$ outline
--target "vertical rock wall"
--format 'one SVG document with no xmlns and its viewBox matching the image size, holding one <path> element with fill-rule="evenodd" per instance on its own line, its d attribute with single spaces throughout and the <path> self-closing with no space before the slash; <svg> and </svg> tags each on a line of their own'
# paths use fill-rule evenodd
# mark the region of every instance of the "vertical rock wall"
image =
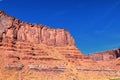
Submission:
<svg viewBox="0 0 120 80">
<path fill-rule="evenodd" d="M 63 29 L 57 28 L 59 29 L 55 29 L 41 25 L 36 24 L 32 24 L 21 21 L 14 18 L 6 14 L 2 11 L 0 11 L 0 39 L 1 43 L 3 41 L 13 42 L 14 41 L 21 41 L 35 43 L 39 43 L 39 44 L 41 43 L 52 46 L 63 46 L 70 45 L 68 46 L 74 45 L 74 41 L 69 32 Z"/>
</svg>

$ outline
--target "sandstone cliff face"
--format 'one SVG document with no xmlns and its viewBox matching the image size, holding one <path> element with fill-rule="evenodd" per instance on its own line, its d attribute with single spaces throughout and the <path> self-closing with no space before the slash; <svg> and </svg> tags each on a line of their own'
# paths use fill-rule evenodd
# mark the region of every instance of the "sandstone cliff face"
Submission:
<svg viewBox="0 0 120 80">
<path fill-rule="evenodd" d="M 0 80 L 34 80 L 60 80 L 79 80 L 77 74 L 78 76 L 77 71 L 73 64 L 79 64 L 74 61 L 79 61 L 85 57 L 87 57 L 81 53 L 76 47 L 74 44 L 74 40 L 71 36 L 69 32 L 63 29 L 58 28 L 56 29 L 51 28 L 43 25 L 33 24 L 27 23 L 19 20 L 8 15 L 2 11 L 0 11 Z M 12 70 L 12 74 L 11 72 Z M 19 74 L 19 78 L 18 76 Z"/>
<path fill-rule="evenodd" d="M 110 77 L 116 77 L 120 76 L 120 59 L 118 58 L 120 55 L 120 49 L 112 50 L 104 52 L 92 54 L 88 57 L 78 50 L 74 44 L 74 41 L 69 32 L 63 29 L 55 29 L 41 25 L 36 24 L 32 24 L 24 22 L 9 16 L 2 11 L 0 11 L 0 80 L 96 80 L 105 76 L 102 75 L 108 75 L 107 78 L 109 77 L 109 79 L 111 74 L 112 76 Z M 96 60 L 107 60 L 116 59 L 117 57 L 117 60 L 112 62 L 112 64 L 111 61 L 97 61 Z M 95 61 L 90 60 L 89 57 L 92 59 Z M 93 79 L 95 75 L 96 79 Z M 104 79 L 99 79 L 102 80 Z"/>
<path fill-rule="evenodd" d="M 116 58 L 120 57 L 120 49 L 113 49 L 115 50 L 110 50 L 106 51 L 93 53 L 89 55 L 89 59 L 90 57 L 91 59 L 96 61 L 105 60 L 109 60 L 118 59 Z"/>
<path fill-rule="evenodd" d="M 63 29 L 57 28 L 59 29 L 55 29 L 41 25 L 36 24 L 32 24 L 21 21 L 9 16 L 2 11 L 0 11 L 0 39 L 1 43 L 3 41 L 11 41 L 9 42 L 21 41 L 35 43 L 44 44 L 52 46 L 66 46 L 66 45 L 70 46 L 74 45 L 74 41 L 69 32 Z"/>
</svg>

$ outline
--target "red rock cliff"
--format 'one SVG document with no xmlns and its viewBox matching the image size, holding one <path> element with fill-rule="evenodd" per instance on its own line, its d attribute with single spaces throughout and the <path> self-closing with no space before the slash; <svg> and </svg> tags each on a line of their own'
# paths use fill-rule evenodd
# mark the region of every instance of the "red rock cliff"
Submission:
<svg viewBox="0 0 120 80">
<path fill-rule="evenodd" d="M 79 80 L 77 77 L 77 71 L 76 67 L 73 66 L 76 65 L 80 65 L 79 63 L 84 59 L 88 59 L 88 57 L 80 52 L 76 47 L 74 44 L 74 41 L 69 32 L 63 29 L 57 28 L 59 29 L 55 29 L 41 25 L 36 24 L 32 24 L 21 21 L 6 14 L 2 11 L 0 11 L 0 56 L 0 80 L 7 80 L 5 79 L 14 80 L 22 80 L 22 79 L 26 80 L 30 80 L 32 76 L 33 77 L 36 76 L 36 79 L 39 80 L 43 80 L 45 77 L 46 74 L 47 78 L 45 80 L 51 79 L 52 80 L 74 80 L 72 79 Z M 15 74 L 15 77 L 11 77 L 11 74 L 14 75 L 14 73 L 18 73 L 20 77 L 17 77 L 19 76 Z M 29 75 L 30 72 L 31 73 L 29 77 L 23 75 Z M 66 77 L 66 79 L 62 79 L 65 77 Z M 64 77 L 61 78 L 61 75 L 62 76 Z M 73 76 L 73 78 L 70 77 Z M 13 71 L 12 73 L 10 72 Z"/>
<path fill-rule="evenodd" d="M 22 41 L 26 42 L 37 43 L 41 44 L 42 43 L 44 44 L 54 46 L 52 45 L 57 46 L 63 46 L 70 45 L 68 46 L 74 45 L 74 41 L 69 32 L 63 29 L 57 28 L 59 29 L 55 29 L 41 25 L 36 24 L 32 24 L 21 21 L 10 16 L 9 16 L 2 11 L 0 11 L 0 40 L 1 42 L 5 41 L 9 42 L 13 42 L 15 43 L 17 41 Z"/>
<path fill-rule="evenodd" d="M 120 57 L 120 49 L 118 48 L 119 49 L 109 50 L 101 52 L 98 52 L 90 54 L 89 57 L 93 60 L 97 61 L 104 60 L 112 60 L 117 58 Z"/>
</svg>

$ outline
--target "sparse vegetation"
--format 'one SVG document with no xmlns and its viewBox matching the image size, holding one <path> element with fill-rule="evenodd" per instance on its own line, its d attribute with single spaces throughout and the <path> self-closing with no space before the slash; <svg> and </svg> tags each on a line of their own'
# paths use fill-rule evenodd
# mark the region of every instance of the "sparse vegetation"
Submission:
<svg viewBox="0 0 120 80">
<path fill-rule="evenodd" d="M 111 80 L 120 80 L 120 78 L 115 78 L 113 79 L 108 79 Z"/>
</svg>

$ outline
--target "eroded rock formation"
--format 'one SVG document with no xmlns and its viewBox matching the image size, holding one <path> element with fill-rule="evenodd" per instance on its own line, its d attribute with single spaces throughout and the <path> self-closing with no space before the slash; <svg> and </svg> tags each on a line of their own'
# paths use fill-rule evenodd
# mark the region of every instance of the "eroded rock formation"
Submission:
<svg viewBox="0 0 120 80">
<path fill-rule="evenodd" d="M 101 52 L 98 52 L 90 54 L 89 57 L 93 60 L 97 61 L 104 60 L 109 60 L 118 59 L 116 58 L 120 57 L 120 49 L 118 48 L 119 49 L 109 50 Z"/>
<path fill-rule="evenodd" d="M 0 11 L 0 80 L 96 80 L 100 78 L 106 77 L 110 79 L 110 77 L 119 77 L 120 75 L 120 49 L 110 50 L 108 51 L 95 53 L 88 56 L 85 55 L 80 52 L 74 44 L 74 39 L 73 39 L 68 31 L 59 28 L 55 29 L 42 25 L 36 24 L 32 24 L 21 21 L 8 15 L 2 11 Z M 112 62 L 109 60 L 113 60 Z M 105 79 L 101 79 L 99 80 L 103 80 Z"/>
<path fill-rule="evenodd" d="M 74 45 L 74 41 L 69 32 L 63 29 L 58 28 L 56 29 L 51 28 L 46 26 L 36 24 L 32 24 L 21 21 L 10 16 L 9 16 L 2 11 L 0 11 L 0 39 L 1 43 L 3 41 L 12 41 L 10 42 L 21 41 L 34 43 L 38 43 L 41 44 L 41 43 L 52 46 L 59 46 Z"/>
<path fill-rule="evenodd" d="M 76 65 L 80 65 L 74 61 L 79 61 L 87 57 L 88 56 L 83 55 L 76 47 L 74 44 L 74 40 L 68 31 L 65 30 L 60 28 L 55 29 L 39 24 L 32 24 L 25 22 L 19 20 L 15 18 L 8 15 L 2 11 L 0 11 L 0 73 L 0 79 L 3 80 L 7 79 L 12 80 L 30 80 L 32 79 L 30 78 L 34 76 L 36 76 L 37 80 L 43 80 L 48 80 L 49 77 L 52 77 L 54 74 L 54 79 L 52 78 L 49 79 L 56 80 L 71 80 L 76 79 L 74 80 L 79 80 L 77 74 L 76 68 L 73 66 L 73 62 Z M 17 74 L 15 75 L 21 74 L 20 77 L 12 77 L 10 76 L 14 74 Z M 31 77 L 25 77 L 24 75 L 30 75 L 28 73 L 32 73 L 30 74 Z M 45 79 L 45 75 L 47 78 L 47 79 Z M 12 74 L 10 73 L 12 70 Z M 68 79 L 63 79 L 66 78 Z"/>
</svg>

